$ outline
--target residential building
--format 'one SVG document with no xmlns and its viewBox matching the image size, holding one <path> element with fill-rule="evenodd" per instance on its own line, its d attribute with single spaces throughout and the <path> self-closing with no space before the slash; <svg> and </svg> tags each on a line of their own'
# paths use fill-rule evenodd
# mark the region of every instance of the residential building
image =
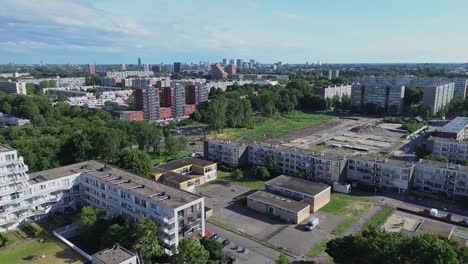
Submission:
<svg viewBox="0 0 468 264">
<path fill-rule="evenodd" d="M 84 77 L 58 77 L 54 78 L 23 78 L 18 80 L 18 82 L 22 82 L 29 83 L 38 84 L 42 81 L 55 81 L 56 85 L 56 87 L 62 87 L 75 88 L 85 86 L 86 82 Z"/>
<path fill-rule="evenodd" d="M 454 164 L 429 160 L 420 160 L 415 167 L 413 186 L 414 189 L 419 191 L 442 195 L 446 197 L 453 197 L 465 199 L 468 197 L 468 167 L 457 164 Z"/>
<path fill-rule="evenodd" d="M 148 86 L 150 87 L 144 88 L 135 89 L 135 110 L 139 111 L 143 111 L 144 119 L 150 123 L 156 123 L 160 118 L 160 89 L 152 86 Z"/>
<path fill-rule="evenodd" d="M 425 87 L 424 86 L 423 101 L 423 105 L 433 110 L 432 114 L 435 115 L 445 108 L 449 104 L 453 98 L 454 94 L 454 82 L 448 83 L 434 83 Z"/>
<path fill-rule="evenodd" d="M 31 123 L 32 122 L 28 119 L 19 118 L 12 115 L 6 114 L 4 114 L 0 112 L 0 122 L 2 122 L 6 125 L 11 126 L 19 126 L 30 125 Z"/>
<path fill-rule="evenodd" d="M 399 160 L 360 155 L 356 155 L 348 158 L 347 180 L 364 186 L 379 189 L 385 189 L 394 190 L 399 192 L 408 190 L 409 186 L 408 185 L 412 178 L 414 167 L 413 163 Z"/>
<path fill-rule="evenodd" d="M 298 224 L 306 220 L 310 215 L 310 204 L 296 201 L 295 200 L 276 195 L 260 190 L 247 196 L 247 207 L 257 212 L 269 215 L 273 217 L 278 218 L 293 224 Z"/>
<path fill-rule="evenodd" d="M 149 77 L 154 75 L 154 72 L 150 71 L 108 71 L 110 72 L 106 72 L 106 76 L 109 77 L 114 77 L 122 79 L 125 79 L 129 77 Z"/>
<path fill-rule="evenodd" d="M 226 70 L 227 74 L 232 75 L 232 74 L 236 74 L 236 64 L 229 64 L 226 68 Z"/>
<path fill-rule="evenodd" d="M 298 201 L 310 204 L 310 213 L 315 213 L 321 208 L 330 202 L 331 192 L 331 186 L 326 184 L 318 183 L 309 181 L 296 177 L 292 177 L 284 175 L 281 175 L 265 182 L 265 187 L 266 191 L 276 194 Z"/>
<path fill-rule="evenodd" d="M 227 60 L 225 57 L 223 60 L 222 58 L 222 66 L 227 66 L 228 65 Z"/>
<path fill-rule="evenodd" d="M 237 59 L 236 64 L 236 65 L 238 69 L 242 69 L 243 67 L 243 63 L 242 59 Z"/>
<path fill-rule="evenodd" d="M 229 62 L 229 64 L 233 65 L 234 63 L 235 65 L 235 60 L 234 59 L 230 59 Z"/>
<path fill-rule="evenodd" d="M 468 161 L 468 141 L 464 140 L 458 140 L 453 138 L 431 137 L 428 141 L 428 148 L 434 157 L 445 157 L 451 162 L 459 164 L 465 164 L 466 161 Z"/>
<path fill-rule="evenodd" d="M 190 192 L 195 193 L 195 187 L 211 181 L 217 178 L 217 165 L 215 162 L 194 158 L 186 158 L 173 161 L 158 166 L 153 169 L 153 175 L 156 180 L 170 186 Z"/>
<path fill-rule="evenodd" d="M 337 85 L 325 87 L 321 87 L 316 89 L 317 93 L 326 99 L 327 98 L 333 99 L 333 98 L 337 97 L 341 99 L 344 95 L 348 96 L 348 98 L 351 98 L 352 86 L 351 84 L 340 84 L 342 85 Z"/>
<path fill-rule="evenodd" d="M 181 71 L 181 63 L 179 62 L 174 62 L 174 73 L 180 73 Z"/>
<path fill-rule="evenodd" d="M 144 120 L 144 115 L 143 111 L 114 111 L 113 113 L 122 120 L 129 121 L 140 121 Z"/>
<path fill-rule="evenodd" d="M 95 65 L 93 64 L 88 64 L 87 69 L 88 69 L 88 73 L 91 75 L 94 75 L 96 73 L 95 69 Z"/>
<path fill-rule="evenodd" d="M 458 140 L 464 140 L 468 139 L 468 117 L 456 117 L 449 122 L 440 129 L 436 130 L 434 134 L 438 137 L 451 138 Z"/>
<path fill-rule="evenodd" d="M 381 109 L 386 112 L 390 112 L 394 111 L 400 114 L 402 110 L 405 86 L 400 84 L 394 79 L 390 78 L 379 77 L 377 78 L 360 78 L 358 83 L 353 84 L 352 89 L 351 98 L 352 106 L 357 110 L 361 110 L 365 108 L 367 104 L 374 104 L 379 109 Z"/>
<path fill-rule="evenodd" d="M 332 80 L 333 76 L 333 71 L 331 68 L 328 72 L 328 80 Z"/>
<path fill-rule="evenodd" d="M 157 82 L 158 79 L 156 78 L 135 78 L 133 79 L 132 80 L 132 88 L 136 89 L 139 88 L 146 88 L 149 86 L 155 86 Z"/>
<path fill-rule="evenodd" d="M 227 78 L 227 74 L 228 75 L 224 70 L 223 67 L 219 64 L 214 64 L 212 65 L 211 66 L 211 75 L 212 79 L 220 79 Z"/>
<path fill-rule="evenodd" d="M 162 69 L 161 65 L 153 65 L 151 68 L 152 71 L 155 72 L 161 72 L 162 70 Z"/>
<path fill-rule="evenodd" d="M 126 71 L 126 64 L 121 64 L 121 71 Z"/>
<path fill-rule="evenodd" d="M 0 81 L 0 92 L 3 92 L 9 94 L 27 95 L 26 83 L 24 82 L 18 82 L 4 81 Z"/>
<path fill-rule="evenodd" d="M 137 254 L 123 247 L 116 243 L 112 248 L 108 248 L 100 251 L 92 255 L 91 264 L 139 264 L 140 262 Z"/>
<path fill-rule="evenodd" d="M 290 147 L 261 143 L 255 143 L 249 145 L 248 159 L 250 164 L 255 165 L 266 166 L 270 159 L 277 164 L 278 170 L 287 175 L 292 175 L 303 174 L 308 179 L 320 182 L 324 182 L 330 184 L 341 180 L 345 177 L 346 161 L 346 156 L 342 153 L 331 153 L 317 152 Z"/>
<path fill-rule="evenodd" d="M 339 73 L 341 72 L 337 69 L 336 71 L 335 69 L 335 77 L 338 78 L 339 78 Z"/>
<path fill-rule="evenodd" d="M 218 140 L 205 140 L 204 143 L 204 157 L 209 160 L 216 161 L 228 165 L 232 167 L 240 167 L 244 166 L 248 164 L 248 145 L 244 143 L 235 142 Z"/>
<path fill-rule="evenodd" d="M 147 64 L 143 64 L 143 71 L 150 71 L 151 67 L 151 66 Z"/>
<path fill-rule="evenodd" d="M 122 84 L 122 79 L 121 79 L 117 77 L 103 77 L 102 76 L 101 81 L 102 86 L 116 87 L 120 86 L 121 88 Z"/>
</svg>

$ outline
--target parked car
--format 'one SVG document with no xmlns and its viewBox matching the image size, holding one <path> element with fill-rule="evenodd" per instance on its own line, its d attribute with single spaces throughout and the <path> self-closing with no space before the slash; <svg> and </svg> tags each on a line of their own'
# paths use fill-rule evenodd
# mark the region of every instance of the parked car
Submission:
<svg viewBox="0 0 468 264">
<path fill-rule="evenodd" d="M 452 215 L 453 214 L 449 213 L 446 215 L 446 219 L 451 221 L 452 219 Z"/>
<path fill-rule="evenodd" d="M 211 237 L 213 234 L 213 232 L 206 230 L 205 233 L 205 237 Z"/>
<path fill-rule="evenodd" d="M 215 239 L 216 241 L 219 237 L 220 236 L 216 233 L 212 234 L 211 238 Z"/>
<path fill-rule="evenodd" d="M 316 217 L 311 217 L 307 223 L 306 222 L 305 229 L 309 231 L 310 231 L 317 227 L 319 223 L 319 219 Z"/>
<path fill-rule="evenodd" d="M 461 222 L 465 224 L 468 224 L 468 218 L 466 218 L 461 221 Z"/>
<path fill-rule="evenodd" d="M 231 242 L 227 239 L 222 242 L 223 247 L 224 247 L 228 246 Z"/>
</svg>

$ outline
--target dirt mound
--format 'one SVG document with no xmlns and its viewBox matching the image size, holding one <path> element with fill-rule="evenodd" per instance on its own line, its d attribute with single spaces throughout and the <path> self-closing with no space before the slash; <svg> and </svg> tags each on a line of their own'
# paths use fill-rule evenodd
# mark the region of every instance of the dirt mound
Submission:
<svg viewBox="0 0 468 264">
<path fill-rule="evenodd" d="M 353 133 L 368 134 L 379 136 L 384 136 L 393 137 L 397 136 L 398 133 L 392 132 L 384 128 L 378 127 L 379 126 L 367 125 L 363 125 L 365 126 L 361 126 L 353 128 L 349 131 L 355 132 Z"/>
</svg>

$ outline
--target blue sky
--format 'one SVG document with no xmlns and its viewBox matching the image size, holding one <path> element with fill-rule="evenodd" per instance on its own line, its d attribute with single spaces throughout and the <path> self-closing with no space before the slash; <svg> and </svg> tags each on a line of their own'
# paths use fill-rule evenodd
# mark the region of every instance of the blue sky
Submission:
<svg viewBox="0 0 468 264">
<path fill-rule="evenodd" d="M 267 63 L 279 61 L 294 63 L 314 62 L 319 61 L 330 63 L 375 62 L 468 62 L 468 1 L 463 0 L 255 0 L 220 1 L 210 0 L 36 0 L 2 0 L 0 4 L 0 63 L 39 63 L 41 59 L 45 63 L 136 63 L 137 57 L 141 57 L 144 63 L 197 62 L 201 60 L 219 61 L 223 58 L 255 59 Z"/>
</svg>

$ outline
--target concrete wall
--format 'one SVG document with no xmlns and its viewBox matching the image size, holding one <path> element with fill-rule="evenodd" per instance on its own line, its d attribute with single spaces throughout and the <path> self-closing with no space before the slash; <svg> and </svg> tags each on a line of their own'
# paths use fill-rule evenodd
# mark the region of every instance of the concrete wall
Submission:
<svg viewBox="0 0 468 264">
<path fill-rule="evenodd" d="M 328 188 L 317 195 L 313 200 L 313 204 L 311 204 L 311 212 L 314 213 L 330 202 L 331 192 L 331 187 Z"/>
<path fill-rule="evenodd" d="M 283 220 L 291 223 L 298 224 L 302 222 L 307 219 L 310 215 L 310 210 L 308 206 L 306 209 L 307 210 L 303 210 L 297 214 L 294 214 L 281 209 L 274 206 L 261 203 L 258 202 L 254 200 L 247 198 L 247 207 L 253 210 L 273 217 L 277 217 Z M 273 206 L 274 210 L 273 214 L 268 213 L 268 208 Z"/>
</svg>

